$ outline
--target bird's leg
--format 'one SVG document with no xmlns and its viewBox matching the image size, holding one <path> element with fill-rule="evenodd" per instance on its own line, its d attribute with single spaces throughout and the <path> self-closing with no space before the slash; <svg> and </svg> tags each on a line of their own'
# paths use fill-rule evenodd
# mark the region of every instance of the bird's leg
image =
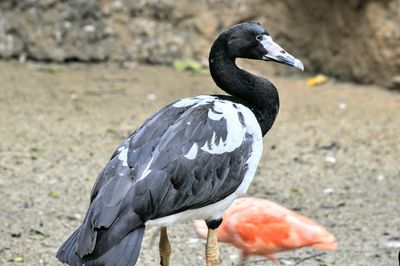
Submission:
<svg viewBox="0 0 400 266">
<path fill-rule="evenodd" d="M 222 222 L 222 219 L 220 219 L 216 220 L 206 221 L 207 226 L 208 228 L 208 232 L 206 246 L 206 252 L 205 250 L 206 256 L 206 265 L 209 266 L 215 266 L 218 264 L 219 256 L 219 252 L 217 244 L 217 229 Z"/>
<path fill-rule="evenodd" d="M 168 237 L 167 232 L 167 228 L 165 227 L 161 227 L 160 232 L 159 250 L 160 254 L 160 265 L 163 266 L 169 266 L 169 260 L 171 252 L 171 248 Z"/>
<path fill-rule="evenodd" d="M 245 266 L 246 261 L 249 256 L 248 252 L 247 254 L 243 249 L 240 255 L 240 260 L 239 265 L 243 266 L 244 264 Z"/>
<path fill-rule="evenodd" d="M 216 266 L 218 263 L 219 256 L 219 252 L 217 244 L 217 229 L 208 229 L 208 233 L 206 245 L 206 265 L 209 266 Z"/>
<path fill-rule="evenodd" d="M 275 253 L 272 253 L 268 254 L 265 256 L 275 264 L 275 266 L 280 266 L 280 264 L 277 258 L 277 255 Z"/>
</svg>

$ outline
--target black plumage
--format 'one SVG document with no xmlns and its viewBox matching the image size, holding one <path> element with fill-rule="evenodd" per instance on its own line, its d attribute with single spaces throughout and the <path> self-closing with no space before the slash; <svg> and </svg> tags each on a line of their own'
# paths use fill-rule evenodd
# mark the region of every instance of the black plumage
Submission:
<svg viewBox="0 0 400 266">
<path fill-rule="evenodd" d="M 262 56 L 268 52 L 264 44 L 260 44 L 259 36 L 269 35 L 260 25 L 252 23 L 242 23 L 221 34 L 212 47 L 210 54 L 210 71 L 218 86 L 234 96 L 202 96 L 180 100 L 165 107 L 151 117 L 125 141 L 118 148 L 113 154 L 109 162 L 99 175 L 93 188 L 89 208 L 82 224 L 59 249 L 56 256 L 60 261 L 73 265 L 134 265 L 138 257 L 145 227 L 149 224 L 165 225 L 185 218 L 185 214 L 191 211 L 191 217 L 205 219 L 212 225 L 221 220 L 223 211 L 236 197 L 245 192 L 255 172 L 262 150 L 262 138 L 273 124 L 279 108 L 279 99 L 275 87 L 267 80 L 253 75 L 237 67 L 234 62 L 236 57 L 267 60 Z"/>
</svg>

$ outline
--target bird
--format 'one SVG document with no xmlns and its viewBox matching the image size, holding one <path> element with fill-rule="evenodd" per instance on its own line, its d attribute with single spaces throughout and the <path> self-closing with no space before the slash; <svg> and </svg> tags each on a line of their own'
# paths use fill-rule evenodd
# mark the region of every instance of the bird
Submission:
<svg viewBox="0 0 400 266">
<path fill-rule="evenodd" d="M 241 250 L 241 261 L 244 262 L 250 255 L 260 256 L 264 256 L 279 265 L 276 253 L 306 247 L 314 247 L 323 250 L 335 250 L 337 245 L 334 235 L 312 220 L 300 214 L 267 199 L 250 197 L 237 198 L 224 214 L 222 223 L 218 229 L 217 237 L 219 242 L 224 242 L 232 245 Z M 195 229 L 199 236 L 206 238 L 207 228 L 203 221 L 197 219 L 194 223 Z"/>
<path fill-rule="evenodd" d="M 117 148 L 104 168 L 98 176 L 92 189 L 89 206 L 82 223 L 61 246 L 55 256 L 62 262 L 71 265 L 135 265 L 139 256 L 141 245 L 146 227 L 156 226 L 161 228 L 160 241 L 160 257 L 162 265 L 167 265 L 171 251 L 166 227 L 174 223 L 199 219 L 205 220 L 209 229 L 208 240 L 205 249 L 207 266 L 217 265 L 219 256 L 216 235 L 216 230 L 222 222 L 223 213 L 235 199 L 246 192 L 254 176 L 263 151 L 263 137 L 273 125 L 279 109 L 279 98 L 277 90 L 273 84 L 266 79 L 252 74 L 238 67 L 235 62 L 236 58 L 243 58 L 277 62 L 303 70 L 303 63 L 275 43 L 267 30 L 257 22 L 245 22 L 233 26 L 222 32 L 213 43 L 209 56 L 209 67 L 211 76 L 218 87 L 228 94 L 214 95 L 201 95 L 177 100 L 166 106 L 151 116 L 123 142 Z"/>
</svg>

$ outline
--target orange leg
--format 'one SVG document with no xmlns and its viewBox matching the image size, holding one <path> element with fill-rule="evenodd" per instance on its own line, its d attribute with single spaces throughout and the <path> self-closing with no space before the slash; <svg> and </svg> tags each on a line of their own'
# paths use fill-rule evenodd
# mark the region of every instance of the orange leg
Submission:
<svg viewBox="0 0 400 266">
<path fill-rule="evenodd" d="M 218 264 L 219 256 L 219 252 L 217 244 L 217 229 L 210 229 L 209 227 L 208 232 L 206 246 L 206 265 L 209 266 L 215 266 Z"/>
<path fill-rule="evenodd" d="M 160 251 L 160 265 L 163 266 L 169 266 L 169 262 L 171 251 L 171 245 L 170 245 L 167 233 L 167 228 L 165 227 L 161 227 L 160 232 L 159 253 Z"/>
</svg>

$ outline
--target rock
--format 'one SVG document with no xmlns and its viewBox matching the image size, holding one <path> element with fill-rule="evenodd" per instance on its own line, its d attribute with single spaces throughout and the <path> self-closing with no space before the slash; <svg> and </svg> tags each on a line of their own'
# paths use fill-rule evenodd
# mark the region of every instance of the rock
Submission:
<svg viewBox="0 0 400 266">
<path fill-rule="evenodd" d="M 18 29 L 18 26 L 14 24 L 14 25 L 6 18 L 0 9 L 0 57 L 8 58 L 16 56 L 23 54 L 23 48 L 24 44 L 21 38 L 21 34 Z"/>
<path fill-rule="evenodd" d="M 396 90 L 400 91 L 400 75 L 398 75 L 394 76 L 391 80 L 391 81 L 388 86 L 389 89 Z"/>
<path fill-rule="evenodd" d="M 0 0 L 0 58 L 25 58 L 33 60 L 66 62 L 71 61 L 135 61 L 149 63 L 171 64 L 174 60 L 182 58 L 192 58 L 205 63 L 212 41 L 219 32 L 233 24 L 243 21 L 259 21 L 268 29 L 275 40 L 293 54 L 302 59 L 306 66 L 307 71 L 324 73 L 336 78 L 366 83 L 373 83 L 395 88 L 399 88 L 400 58 L 400 0 L 374 1 L 363 1 L 359 0 L 341 1 L 272 0 L 267 2 L 260 0 L 211 1 L 171 0 L 78 0 L 64 1 L 60 0 L 20 1 Z M 270 64 L 281 71 L 290 71 L 279 66 Z"/>
</svg>

